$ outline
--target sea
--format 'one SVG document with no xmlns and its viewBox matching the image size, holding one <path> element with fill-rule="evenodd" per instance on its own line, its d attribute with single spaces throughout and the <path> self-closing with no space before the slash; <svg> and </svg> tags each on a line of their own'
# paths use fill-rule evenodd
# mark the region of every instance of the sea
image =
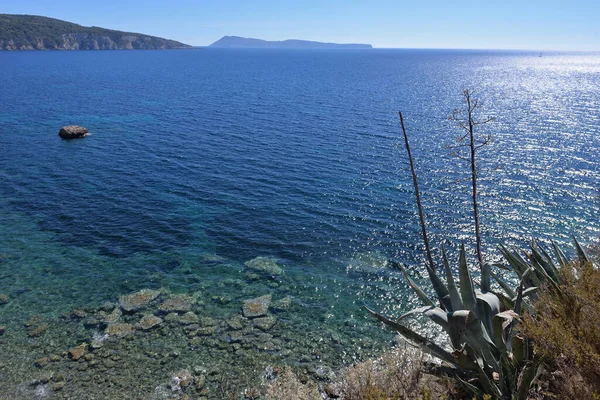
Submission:
<svg viewBox="0 0 600 400">
<path fill-rule="evenodd" d="M 394 317 L 420 304 L 390 260 L 404 263 L 413 277 L 427 287 L 418 213 L 398 112 L 403 114 L 421 190 L 427 226 L 436 263 L 444 244 L 454 265 L 460 244 L 468 247 L 471 266 L 475 264 L 470 169 L 460 124 L 465 118 L 464 89 L 477 101 L 475 135 L 492 141 L 477 151 L 481 224 L 485 258 L 500 262 L 497 246 L 502 243 L 524 250 L 534 238 L 544 245 L 556 240 L 571 255 L 573 238 L 590 245 L 600 235 L 600 53 L 457 50 L 254 50 L 205 48 L 192 50 L 134 51 L 0 52 L 0 296 L 0 398 L 165 398 L 182 394 L 171 378 L 178 371 L 187 370 L 206 379 L 204 387 L 188 389 L 209 398 L 263 381 L 275 367 L 290 368 L 325 382 L 345 366 L 376 356 L 399 340 L 364 309 L 365 305 Z M 200 320 L 197 334 L 152 305 L 143 312 L 161 317 L 163 324 L 146 331 L 136 325 L 143 311 L 116 316 L 120 323 L 133 325 L 133 332 L 116 338 L 104 335 L 105 324 L 93 322 L 111 313 L 120 297 L 144 289 L 161 290 L 161 300 L 181 294 L 194 301 L 190 309 Z M 267 295 L 280 308 L 272 307 L 263 326 L 242 317 L 244 301 Z M 63 125 L 83 125 L 92 133 L 87 137 L 68 141 L 59 139 L 58 132 Z M 75 360 L 68 350 L 83 343 L 90 358 Z M 250 324 L 237 332 L 231 318 Z M 50 370 L 54 379 L 38 378 Z M 92 349 L 93 340 L 107 344 Z"/>
</svg>

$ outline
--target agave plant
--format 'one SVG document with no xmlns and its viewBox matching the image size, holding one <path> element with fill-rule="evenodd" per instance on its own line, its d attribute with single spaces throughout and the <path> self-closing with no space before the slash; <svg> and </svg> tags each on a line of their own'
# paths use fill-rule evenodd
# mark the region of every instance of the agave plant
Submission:
<svg viewBox="0 0 600 400">
<path fill-rule="evenodd" d="M 569 260 L 556 244 L 552 243 L 558 266 L 548 253 L 533 240 L 525 257 L 501 244 L 500 251 L 509 266 L 495 265 L 515 272 L 520 282 L 515 290 L 491 270 L 492 265 L 485 263 L 482 254 L 477 203 L 476 170 L 472 112 L 475 106 L 470 102 L 469 91 L 464 91 L 468 107 L 468 123 L 460 125 L 466 129 L 470 137 L 473 204 L 480 282 L 476 286 L 467 264 L 465 247 L 461 246 L 458 267 L 458 285 L 453 275 L 444 249 L 442 248 L 443 267 L 446 275 L 445 282 L 437 275 L 430 249 L 417 178 L 402 114 L 399 115 L 412 175 L 424 244 L 428 261 L 425 267 L 438 301 L 432 300 L 411 278 L 402 264 L 393 262 L 402 272 L 412 288 L 425 306 L 412 310 L 393 320 L 367 308 L 377 318 L 397 331 L 409 342 L 451 366 L 451 372 L 474 394 L 480 398 L 486 395 L 499 399 L 525 399 L 542 361 L 535 358 L 530 340 L 517 334 L 514 328 L 519 321 L 522 309 L 531 308 L 530 297 L 535 298 L 537 290 L 543 285 L 551 285 L 560 293 L 560 275 L 557 268 L 566 266 Z M 401 324 L 402 320 L 422 313 L 442 327 L 450 341 L 448 348 L 444 348 L 432 340 Z M 582 248 L 575 239 L 578 255 L 582 262 L 590 261 Z M 492 277 L 502 290 L 494 291 L 491 286 Z"/>
<path fill-rule="evenodd" d="M 569 262 L 563 251 L 553 242 L 552 245 L 557 262 L 533 239 L 528 252 L 523 255 L 500 244 L 500 251 L 508 265 L 493 264 L 496 266 L 511 270 L 519 277 L 519 284 L 514 290 L 507 282 L 491 271 L 492 265 L 486 263 L 481 268 L 481 281 L 477 286 L 467 264 L 465 247 L 461 246 L 458 267 L 458 284 L 452 273 L 445 250 L 441 248 L 445 278 L 445 284 L 433 269 L 428 268 L 429 277 L 438 301 L 433 300 L 415 283 L 401 263 L 394 263 L 403 273 L 411 287 L 425 306 L 410 311 L 393 320 L 367 308 L 377 318 L 400 333 L 407 341 L 453 367 L 450 371 L 476 396 L 481 397 L 485 394 L 501 399 L 526 399 L 527 393 L 542 363 L 535 358 L 530 340 L 516 334 L 515 326 L 519 321 L 523 309 L 532 307 L 527 298 L 535 297 L 539 286 L 549 285 L 560 292 L 560 279 L 559 268 L 566 266 Z M 432 340 L 401 324 L 402 320 L 422 313 L 442 327 L 449 339 L 449 349 L 441 346 Z M 581 263 L 590 261 L 580 244 L 575 239 L 575 245 Z M 493 277 L 502 290 L 492 290 L 490 281 Z"/>
</svg>

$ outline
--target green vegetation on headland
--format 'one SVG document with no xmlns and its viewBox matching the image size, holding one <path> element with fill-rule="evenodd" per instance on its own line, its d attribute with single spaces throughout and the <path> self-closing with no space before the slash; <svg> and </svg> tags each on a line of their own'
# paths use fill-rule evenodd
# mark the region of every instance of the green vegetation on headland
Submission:
<svg viewBox="0 0 600 400">
<path fill-rule="evenodd" d="M 281 41 L 268 41 L 259 39 L 234 36 L 225 36 L 220 39 L 209 46 L 210 47 L 225 48 L 261 48 L 284 49 L 370 49 L 373 47 L 369 44 L 343 44 L 319 42 L 314 41 L 298 40 L 293 39 Z"/>
<path fill-rule="evenodd" d="M 56 19 L 39 16 L 0 14 L 0 50 L 116 50 L 139 49 L 162 49 L 191 48 L 191 46 L 176 41 L 140 34 L 106 29 L 98 27 L 86 27 L 76 24 Z"/>
</svg>

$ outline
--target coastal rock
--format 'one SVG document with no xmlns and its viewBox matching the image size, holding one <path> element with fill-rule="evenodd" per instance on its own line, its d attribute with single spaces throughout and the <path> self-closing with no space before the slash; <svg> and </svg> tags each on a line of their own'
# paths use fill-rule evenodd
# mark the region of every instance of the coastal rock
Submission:
<svg viewBox="0 0 600 400">
<path fill-rule="evenodd" d="M 292 298 L 288 296 L 273 302 L 271 308 L 276 311 L 283 311 L 288 310 L 292 303 Z"/>
<path fill-rule="evenodd" d="M 274 326 L 276 322 L 276 318 L 272 316 L 268 316 L 264 317 L 261 317 L 253 319 L 252 322 L 253 326 L 261 330 L 265 331 L 269 330 Z"/>
<path fill-rule="evenodd" d="M 85 128 L 81 126 L 69 125 L 70 126 L 65 126 L 61 128 L 59 132 L 59 136 L 63 139 L 72 139 L 86 137 L 90 132 Z"/>
<path fill-rule="evenodd" d="M 266 273 L 273 276 L 278 276 L 283 274 L 283 270 L 277 263 L 275 259 L 268 257 L 257 257 L 249 261 L 245 262 L 246 267 L 252 270 L 261 272 Z"/>
<path fill-rule="evenodd" d="M 48 323 L 43 322 L 38 324 L 33 325 L 28 328 L 28 336 L 31 337 L 38 337 L 42 335 L 46 332 L 49 327 Z"/>
<path fill-rule="evenodd" d="M 198 323 L 199 319 L 197 315 L 192 312 L 187 312 L 179 317 L 177 322 L 182 325 L 188 325 Z"/>
<path fill-rule="evenodd" d="M 4 304 L 8 303 L 9 299 L 9 297 L 8 295 L 4 293 L 0 293 L 0 305 L 4 305 Z"/>
<path fill-rule="evenodd" d="M 82 343 L 82 344 L 76 347 L 69 349 L 68 354 L 71 359 L 75 361 L 79 360 L 80 358 L 84 356 L 87 350 L 87 345 L 86 343 Z"/>
<path fill-rule="evenodd" d="M 195 303 L 195 299 L 189 296 L 185 295 L 176 295 L 166 300 L 159 306 L 159 310 L 166 313 L 173 312 L 186 312 L 190 311 L 191 307 Z"/>
<path fill-rule="evenodd" d="M 162 319 L 151 314 L 147 314 L 143 316 L 139 322 L 139 327 L 143 330 L 149 330 L 161 324 L 163 321 Z"/>
<path fill-rule="evenodd" d="M 243 304 L 243 315 L 248 318 L 261 317 L 267 315 L 268 310 L 272 299 L 272 295 L 265 295 L 260 297 L 252 299 L 245 300 Z"/>
<path fill-rule="evenodd" d="M 227 325 L 230 329 L 235 330 L 239 330 L 243 329 L 248 320 L 242 316 L 240 315 L 235 315 L 228 320 L 227 321 Z"/>
<path fill-rule="evenodd" d="M 118 308 L 114 308 L 114 309 L 110 314 L 105 317 L 104 322 L 107 324 L 113 324 L 119 322 L 122 316 L 122 311 Z"/>
<path fill-rule="evenodd" d="M 76 320 L 85 318 L 87 315 L 86 311 L 85 311 L 81 309 L 73 309 L 70 314 L 71 318 L 76 319 Z"/>
<path fill-rule="evenodd" d="M 127 323 L 115 323 L 113 324 L 109 324 L 104 332 L 108 335 L 120 338 L 131 334 L 134 332 L 132 324 Z"/>
<path fill-rule="evenodd" d="M 184 369 L 179 371 L 173 376 L 172 380 L 171 389 L 174 391 L 176 391 L 187 388 L 189 386 L 194 382 L 194 378 L 188 370 Z"/>
<path fill-rule="evenodd" d="M 122 309 L 127 312 L 131 312 L 136 311 L 144 307 L 157 298 L 161 294 L 160 290 L 143 289 L 139 291 L 128 295 L 120 296 L 119 300 L 119 304 Z"/>
</svg>

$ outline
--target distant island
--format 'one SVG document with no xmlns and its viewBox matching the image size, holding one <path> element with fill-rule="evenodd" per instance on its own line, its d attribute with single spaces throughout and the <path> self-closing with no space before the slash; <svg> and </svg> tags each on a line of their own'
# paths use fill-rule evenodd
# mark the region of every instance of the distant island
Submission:
<svg viewBox="0 0 600 400">
<path fill-rule="evenodd" d="M 300 40 L 268 41 L 252 38 L 247 38 L 235 36 L 224 36 L 224 37 L 213 43 L 208 47 L 223 48 L 270 48 L 293 49 L 372 49 L 371 44 L 341 44 L 310 41 Z"/>
<path fill-rule="evenodd" d="M 124 32 L 96 27 L 86 27 L 76 24 L 56 19 L 39 16 L 23 15 L 0 14 L 0 50 L 117 50 L 193 48 L 191 46 L 175 41 L 137 33 Z"/>
</svg>

